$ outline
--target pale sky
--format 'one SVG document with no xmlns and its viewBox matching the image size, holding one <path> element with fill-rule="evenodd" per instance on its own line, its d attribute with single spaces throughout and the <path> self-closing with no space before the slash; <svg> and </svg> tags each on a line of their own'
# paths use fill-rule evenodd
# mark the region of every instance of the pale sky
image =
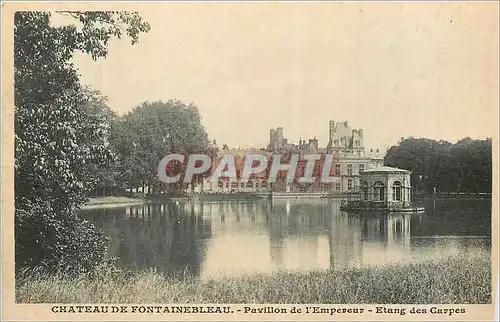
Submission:
<svg viewBox="0 0 500 322">
<path fill-rule="evenodd" d="M 328 120 L 349 121 L 353 128 L 364 128 L 366 147 L 381 148 L 393 145 L 402 136 L 426 137 L 453 141 L 469 135 L 474 138 L 496 137 L 498 113 L 498 3 L 427 3 L 166 3 L 144 4 L 141 16 L 151 24 L 151 32 L 141 35 L 139 43 L 131 47 L 129 40 L 114 41 L 105 60 L 93 61 L 88 57 L 75 57 L 84 83 L 91 85 L 109 98 L 109 105 L 121 115 L 144 101 L 179 99 L 187 103 L 194 102 L 199 108 L 208 136 L 230 146 L 267 146 L 270 128 L 283 126 L 285 138 L 296 143 L 300 138 L 318 137 L 321 148 L 326 146 L 328 137 Z"/>
</svg>

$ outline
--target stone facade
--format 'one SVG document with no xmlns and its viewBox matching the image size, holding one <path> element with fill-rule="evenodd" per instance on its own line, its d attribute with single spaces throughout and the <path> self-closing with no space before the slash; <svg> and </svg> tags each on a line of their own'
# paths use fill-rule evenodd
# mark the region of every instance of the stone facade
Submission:
<svg viewBox="0 0 500 322">
<path fill-rule="evenodd" d="M 410 171 L 402 169 L 388 167 L 384 167 L 374 168 L 361 172 L 361 185 L 360 190 L 361 196 L 361 200 L 371 202 L 384 204 L 388 207 L 395 208 L 408 206 L 411 202 L 411 196 Z"/>
<path fill-rule="evenodd" d="M 379 167 L 383 165 L 383 155 L 377 150 L 372 149 L 368 152 L 365 151 L 364 140 L 364 133 L 363 129 L 354 129 L 349 125 L 348 121 L 337 123 L 331 119 L 329 122 L 329 141 L 326 150 L 327 153 L 334 155 L 334 172 L 336 178 L 331 190 L 336 193 L 346 193 L 353 192 L 359 189 L 360 183 L 360 172 L 369 169 Z"/>
</svg>

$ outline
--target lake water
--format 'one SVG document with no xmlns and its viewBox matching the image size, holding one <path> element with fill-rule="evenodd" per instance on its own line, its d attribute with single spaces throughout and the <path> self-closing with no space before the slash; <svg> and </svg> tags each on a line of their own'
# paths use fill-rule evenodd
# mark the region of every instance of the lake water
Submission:
<svg viewBox="0 0 500 322">
<path fill-rule="evenodd" d="M 117 208 L 82 210 L 80 214 L 104 230 L 110 238 L 109 254 L 119 257 L 118 266 L 130 269 L 141 269 L 154 267 L 168 274 L 188 274 L 203 278 L 263 274 L 278 270 L 304 271 L 309 270 L 383 265 L 401 262 L 415 262 L 455 254 L 474 253 L 480 250 L 491 248 L 491 200 L 422 200 L 426 207 L 426 214 L 354 215 L 339 211 L 340 200 L 332 199 L 299 200 L 203 202 L 179 204 L 156 204 Z"/>
</svg>

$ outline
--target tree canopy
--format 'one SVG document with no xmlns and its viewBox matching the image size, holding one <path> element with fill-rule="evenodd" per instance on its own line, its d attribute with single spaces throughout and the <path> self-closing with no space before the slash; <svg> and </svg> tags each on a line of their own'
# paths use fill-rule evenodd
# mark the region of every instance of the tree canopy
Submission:
<svg viewBox="0 0 500 322">
<path fill-rule="evenodd" d="M 385 163 L 389 166 L 394 166 L 412 171 L 412 186 L 421 191 L 432 192 L 434 187 L 441 192 L 491 192 L 492 186 L 492 154 L 491 139 L 481 140 L 474 140 L 470 138 L 465 138 L 454 144 L 446 141 L 438 141 L 422 138 L 410 138 L 403 140 L 400 144 L 390 148 L 385 157 Z"/>
<path fill-rule="evenodd" d="M 141 185 L 145 185 L 152 188 L 153 192 L 159 190 L 171 192 L 182 187 L 181 185 L 165 185 L 160 182 L 157 174 L 158 164 L 168 153 L 178 153 L 187 155 L 193 153 L 210 153 L 208 137 L 202 125 L 198 108 L 193 104 L 186 104 L 177 100 L 170 100 L 166 102 L 159 101 L 143 103 L 114 123 L 110 139 L 111 145 L 118 155 L 122 174 L 126 174 L 124 179 L 130 189 Z M 176 171 L 183 172 L 182 164 Z"/>
</svg>

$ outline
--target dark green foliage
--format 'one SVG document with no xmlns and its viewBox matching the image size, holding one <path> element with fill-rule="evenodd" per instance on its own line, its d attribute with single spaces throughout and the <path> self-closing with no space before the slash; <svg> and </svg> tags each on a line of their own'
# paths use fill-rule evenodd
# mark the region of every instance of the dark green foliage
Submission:
<svg viewBox="0 0 500 322">
<path fill-rule="evenodd" d="M 174 185 L 166 185 L 160 182 L 157 175 L 158 164 L 168 153 L 179 153 L 187 155 L 191 153 L 210 153 L 207 134 L 201 123 L 201 117 L 197 107 L 192 104 L 186 104 L 176 100 L 169 101 L 145 102 L 113 123 L 110 138 L 111 147 L 117 155 L 118 159 L 117 167 L 122 170 L 117 172 L 122 174 L 120 180 L 125 183 L 127 187 L 134 188 L 145 185 L 151 188 L 150 192 L 154 193 L 160 190 L 173 193 L 182 191 L 184 187 L 180 184 Z M 174 171 L 182 172 L 184 168 L 179 163 Z M 194 177 L 194 182 L 202 177 Z"/>
<path fill-rule="evenodd" d="M 481 140 L 463 139 L 454 144 L 444 141 L 438 141 L 427 139 L 407 138 L 398 145 L 390 148 L 385 158 L 385 163 L 389 166 L 398 167 L 412 171 L 412 185 L 417 191 L 432 192 L 435 186 L 438 192 L 468 192 L 472 193 L 483 192 L 491 193 L 492 185 L 492 154 L 491 139 Z"/>
<path fill-rule="evenodd" d="M 75 212 L 70 210 L 53 211 L 49 202 L 39 202 L 31 205 L 28 199 L 23 201 L 32 207 L 28 210 L 22 209 L 16 210 L 16 264 L 17 268 L 32 267 L 42 268 L 47 271 L 69 274 L 84 273 L 91 272 L 97 263 L 104 263 L 106 252 L 106 247 L 108 239 L 104 236 L 102 231 L 98 230 L 91 224 L 76 217 Z"/>
<path fill-rule="evenodd" d="M 97 94 L 81 87 L 77 73 L 70 60 L 75 49 L 91 54 L 94 58 L 106 56 L 105 48 L 110 36 L 116 35 L 118 24 L 128 19 L 135 27 L 126 32 L 136 41 L 137 33 L 149 28 L 137 15 L 111 12 L 95 13 L 79 13 L 73 14 L 83 22 L 83 28 L 79 29 L 74 25 L 54 27 L 50 24 L 50 14 L 46 12 L 17 12 L 15 16 L 14 56 L 15 74 L 15 214 L 16 268 L 42 266 L 49 270 L 66 270 L 70 272 L 88 271 L 105 257 L 106 238 L 90 224 L 82 221 L 75 215 L 75 209 L 86 200 L 86 196 L 96 181 L 91 168 L 105 164 L 112 158 L 105 144 L 107 128 L 106 111 L 102 109 L 102 102 Z M 96 113 L 96 109 L 101 109 L 101 113 Z"/>
</svg>

